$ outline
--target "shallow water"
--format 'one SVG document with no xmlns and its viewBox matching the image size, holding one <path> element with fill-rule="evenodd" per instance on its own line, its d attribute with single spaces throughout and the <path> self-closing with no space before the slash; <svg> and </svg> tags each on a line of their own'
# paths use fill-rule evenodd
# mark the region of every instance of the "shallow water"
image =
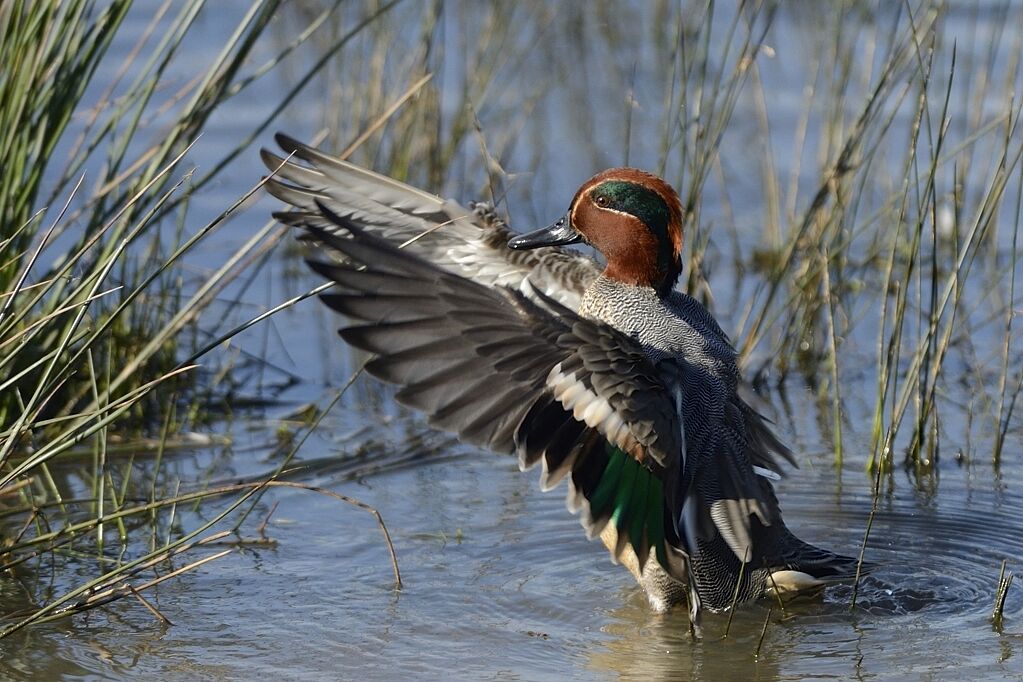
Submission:
<svg viewBox="0 0 1023 682">
<path fill-rule="evenodd" d="M 1012 428 L 999 472 L 990 464 L 990 429 L 979 425 L 968 375 L 983 373 L 965 351 L 950 359 L 941 454 L 935 475 L 919 480 L 898 468 L 884 483 L 865 556 L 879 566 L 860 586 L 854 611 L 848 586 L 783 604 L 762 601 L 728 616 L 707 614 L 702 641 L 690 640 L 685 613 L 652 614 L 628 572 L 611 564 L 601 544 L 588 541 L 564 507 L 563 491 L 540 493 L 536 473 L 520 474 L 515 461 L 459 445 L 400 408 L 371 380 L 359 379 L 300 454 L 308 469 L 298 480 L 358 498 L 379 510 L 391 531 L 405 588 L 395 592 L 387 550 L 371 516 L 338 501 L 300 490 L 273 490 L 259 507 L 263 517 L 277 501 L 267 532 L 277 545 L 244 548 L 152 591 L 151 598 L 173 625 L 164 625 L 128 599 L 68 622 L 32 627 L 1 643 L 0 677 L 215 679 L 431 678 L 590 679 L 1018 679 L 1023 676 L 1023 587 L 1010 590 L 1002 631 L 989 623 L 1000 562 L 1023 570 L 1023 435 Z M 578 16 L 556 4 L 526 3 L 513 42 L 543 45 L 493 91 L 480 115 L 486 131 L 500 137 L 501 113 L 515 108 L 514 95 L 542 82 L 549 90 L 503 164 L 511 173 L 528 173 L 510 187 L 507 204 L 517 225 L 527 228 L 560 214 L 578 183 L 600 166 L 624 162 L 656 168 L 659 139 L 656 122 L 667 70 L 652 44 L 635 50 L 636 108 L 631 144 L 622 140 L 624 105 L 614 90 L 629 78 L 628 47 L 611 47 L 607 18 L 588 18 L 583 31 L 594 69 L 581 88 L 578 45 L 554 42 Z M 843 350 L 844 466 L 837 471 L 830 451 L 830 406 L 795 377 L 763 400 L 800 463 L 777 487 L 787 523 L 802 539 L 845 553 L 857 553 L 871 512 L 871 481 L 865 472 L 874 396 L 875 311 L 849 310 L 864 320 Z M 273 469 L 272 440 L 277 420 L 305 401 L 324 402 L 351 372 L 354 361 L 333 336 L 338 322 L 311 301 L 237 341 L 301 379 L 284 397 L 292 403 L 215 427 L 234 438 L 231 448 L 177 452 L 166 466 L 187 487 L 194 482 L 233 480 Z M 743 98 L 722 145 L 724 183 L 710 182 L 702 199 L 705 226 L 731 225 L 741 241 L 713 241 L 709 266 L 716 313 L 730 331 L 739 325 L 742 309 L 725 303 L 751 295 L 759 279 L 736 274 L 730 251 L 757 243 L 763 202 L 746 151 L 757 134 L 756 102 Z M 782 11 L 775 23 L 774 57 L 762 65 L 778 175 L 786 178 L 798 161 L 785 151 L 799 117 L 818 33 L 800 11 Z M 959 39 L 961 65 L 981 53 L 1000 16 L 994 7 L 954 6 L 947 36 Z M 197 225 L 250 186 L 263 172 L 253 149 L 192 207 Z M 231 147 L 235 123 L 255 117 L 270 82 L 214 117 L 195 162 Z M 297 263 L 280 253 L 260 286 L 243 292 L 249 311 L 311 287 L 313 277 L 288 274 Z M 194 258 L 197 269 L 214 267 L 277 207 L 263 198 L 227 226 L 213 245 Z M 303 138 L 337 114 L 320 92 L 304 95 L 278 125 Z M 245 6 L 226 2 L 205 14 L 193 49 L 197 61 L 214 49 L 222 23 Z M 481 186 L 475 161 L 453 166 L 441 191 L 469 200 Z M 56 556 L 64 571 L 55 592 L 96 573 L 93 559 Z M 12 611 L 27 606 L 25 578 L 0 582 L 0 596 Z M 402 7 L 393 30 L 414 31 L 419 8 Z M 999 331 L 987 325 L 974 338 L 980 353 L 988 352 Z M 637 35 L 652 21 L 648 4 L 622 4 L 639 15 Z M 573 118 L 576 106 L 608 103 L 584 124 Z M 797 180 L 813 191 L 813 166 L 804 158 Z M 213 513 L 181 510 L 186 527 Z M 451 11 L 449 40 L 457 41 L 460 13 Z M 815 111 L 809 123 L 811 141 L 825 112 Z M 476 142 L 468 141 L 463 156 L 476 160 Z M 458 58 L 451 59 L 449 79 L 459 75 Z M 281 19 L 284 29 L 301 19 L 289 14 Z M 988 310 L 977 292 L 976 316 Z"/>
<path fill-rule="evenodd" d="M 280 504 L 268 529 L 278 546 L 241 552 L 158 589 L 157 606 L 175 625 L 162 626 L 140 607 L 125 604 L 59 625 L 34 627 L 23 636 L 19 652 L 0 663 L 6 673 L 51 671 L 116 677 L 126 673 L 176 679 L 192 677 L 239 679 L 265 674 L 294 679 L 317 679 L 329 674 L 352 679 L 391 679 L 401 674 L 421 677 L 555 679 L 567 677 L 671 679 L 697 674 L 708 679 L 802 679 L 849 678 L 1014 679 L 1023 673 L 1023 592 L 1010 592 L 1004 634 L 993 629 L 989 621 L 999 561 L 1023 556 L 1018 494 L 968 496 L 965 477 L 949 472 L 937 501 L 921 502 L 909 492 L 886 499 L 875 520 L 867 555 L 880 566 L 861 586 L 856 612 L 849 612 L 849 588 L 835 587 L 816 598 L 799 598 L 780 607 L 764 601 L 736 612 L 725 640 L 726 616 L 707 614 L 702 642 L 690 641 L 685 613 L 653 614 L 627 572 L 611 565 L 603 546 L 585 540 L 558 493 L 539 493 L 534 476 L 520 474 L 511 460 L 469 450 L 456 459 L 342 484 L 330 475 L 310 481 L 359 498 L 381 510 L 393 536 L 405 587 L 395 593 L 389 560 L 380 533 L 369 516 L 331 500 L 295 490 L 273 495 Z M 871 503 L 867 485 L 845 481 L 839 502 L 833 472 L 805 465 L 782 484 L 780 494 L 788 523 L 803 539 L 852 552 L 860 542 Z"/>
</svg>

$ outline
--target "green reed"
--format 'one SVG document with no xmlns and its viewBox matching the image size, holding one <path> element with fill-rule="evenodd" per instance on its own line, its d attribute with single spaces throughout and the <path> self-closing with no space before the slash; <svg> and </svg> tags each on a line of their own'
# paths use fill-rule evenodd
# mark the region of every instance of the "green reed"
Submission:
<svg viewBox="0 0 1023 682">
<path fill-rule="evenodd" d="M 0 631 L 0 637 L 42 617 L 96 607 L 96 600 L 68 609 L 69 600 L 107 586 L 115 597 L 142 597 L 120 583 L 137 568 L 165 565 L 250 496 L 259 486 L 177 495 L 161 467 L 165 451 L 194 441 L 177 435 L 218 401 L 216 383 L 197 371 L 198 360 L 270 312 L 227 330 L 212 330 L 209 344 L 194 341 L 197 322 L 218 296 L 245 276 L 250 282 L 285 231 L 268 218 L 222 265 L 196 281 L 183 262 L 262 187 L 258 182 L 209 223 L 196 228 L 189 219 L 189 201 L 271 124 L 293 95 L 321 71 L 325 62 L 311 64 L 268 117 L 201 175 L 187 161 L 216 109 L 279 69 L 286 57 L 307 43 L 338 10 L 339 2 L 326 3 L 296 37 L 288 37 L 264 63 L 255 63 L 256 45 L 266 39 L 280 0 L 253 0 L 226 36 L 222 48 L 186 85 L 167 83 L 169 67 L 185 56 L 185 41 L 206 4 L 201 0 L 161 3 L 121 63 L 113 63 L 107 53 L 133 3 L 126 0 L 74 0 L 64 3 L 11 2 L 0 5 L 0 166 L 5 170 L 0 182 L 0 512 L 5 520 L 0 563 L 9 570 L 32 561 L 46 586 L 46 557 L 87 552 L 101 568 L 97 577 L 52 600 L 38 594 L 42 606 Z M 201 529 L 185 534 L 175 532 L 177 503 L 215 498 L 233 492 L 237 498 Z M 373 7 L 333 40 L 335 52 L 390 9 L 394 2 Z M 151 539 L 149 550 L 123 557 L 138 530 Z M 155 450 L 153 466 L 137 466 L 136 457 Z M 101 67 L 114 74 L 110 82 L 94 82 Z M 223 377 L 232 371 L 231 359 L 219 359 Z"/>
<path fill-rule="evenodd" d="M 28 247 L 9 244 L 19 276 L 4 300 L 12 315 L 0 320 L 0 343 L 14 350 L 0 361 L 18 369 L 3 384 L 13 401 L 0 416 L 0 514 L 14 530 L 0 555 L 0 565 L 9 570 L 28 564 L 40 573 L 40 606 L 9 621 L 0 638 L 34 623 L 75 615 L 117 599 L 136 598 L 159 619 L 164 617 L 138 593 L 162 581 L 142 579 L 145 571 L 175 566 L 183 555 L 226 540 L 213 526 L 228 522 L 235 538 L 266 488 L 303 484 L 285 481 L 294 454 L 329 408 L 320 412 L 274 470 L 244 484 L 202 486 L 202 481 L 179 481 L 163 469 L 169 451 L 196 442 L 181 431 L 203 421 L 217 378 L 232 376 L 229 358 L 213 377 L 197 374 L 198 364 L 236 335 L 326 288 L 323 284 L 239 322 L 206 327 L 201 342 L 194 333 L 204 311 L 232 284 L 246 286 L 258 275 L 258 266 L 287 233 L 270 219 L 212 273 L 184 288 L 183 260 L 260 188 L 259 183 L 214 220 L 198 229 L 187 229 L 189 200 L 258 139 L 263 140 L 278 114 L 310 83 L 327 83 L 346 103 L 326 125 L 332 134 L 324 146 L 384 159 L 390 173 L 425 184 L 449 175 L 466 144 L 502 153 L 515 136 L 485 134 L 477 116 L 498 67 L 517 57 L 500 41 L 507 21 L 547 11 L 538 6 L 520 9 L 507 2 L 493 5 L 460 90 L 466 102 L 454 119 L 442 118 L 443 84 L 433 82 L 451 56 L 435 53 L 438 5 L 405 7 L 402 20 L 420 24 L 398 76 L 378 70 L 395 38 L 395 24 L 382 21 L 399 2 L 369 3 L 362 9 L 327 1 L 319 7 L 293 6 L 281 22 L 270 22 L 281 3 L 255 0 L 215 60 L 184 89 L 159 102 L 163 76 L 204 5 L 198 1 L 164 4 L 119 71 L 118 81 L 130 72 L 134 79 L 123 93 L 111 84 L 92 108 L 57 181 L 39 190 L 28 204 L 69 194 L 67 214 L 26 222 L 17 235 Z M 201 174 L 186 167 L 188 154 L 215 109 L 269 74 L 293 68 L 285 57 L 301 48 L 314 55 L 299 73 L 286 73 L 278 105 Z M 109 569 L 57 595 L 47 595 L 46 559 L 85 551 Z M 75 245 L 43 271 L 41 253 L 52 259 L 52 234 L 70 233 L 70 219 L 86 222 Z M 67 189 L 95 154 L 106 160 L 96 190 Z M 185 533 L 180 511 L 200 503 L 218 508 L 214 518 Z M 147 147 L 144 122 L 155 112 L 174 111 L 175 120 Z M 254 45 L 271 39 L 278 48 L 266 63 L 250 66 Z M 179 14 L 162 27 L 156 51 L 144 42 L 172 9 Z M 71 495 L 64 478 L 70 466 L 88 493 Z M 495 164 L 489 197 L 502 200 L 501 171 Z M 379 514 L 352 499 L 316 489 L 373 513 L 390 544 Z M 175 575 L 224 555 L 219 553 L 174 570 Z M 173 243 L 168 248 L 163 224 L 174 221 Z M 119 24 L 102 24 L 107 43 Z M 66 30 L 100 30 L 79 21 Z M 146 551 L 137 552 L 140 536 L 148 539 Z M 143 53 L 148 59 L 141 70 L 134 67 Z M 396 586 L 401 585 L 391 547 Z"/>
<path fill-rule="evenodd" d="M 946 38 L 946 18 L 940 5 L 906 3 L 897 14 L 875 16 L 876 24 L 851 21 L 852 3 L 821 11 L 820 20 L 842 31 L 842 41 L 821 41 L 814 66 L 815 82 L 807 84 L 806 118 L 823 109 L 825 123 L 818 134 L 818 190 L 801 201 L 794 179 L 785 192 L 778 177 L 763 173 L 769 208 L 786 204 L 788 217 L 764 227 L 764 243 L 755 251 L 753 265 L 763 273 L 750 310 L 743 316 L 740 354 L 749 361 L 766 358 L 751 367 L 754 377 L 776 376 L 782 382 L 793 368 L 806 377 L 830 405 L 835 459 L 842 462 L 841 426 L 843 422 L 840 366 L 844 344 L 868 318 L 877 318 L 877 391 L 874 410 L 871 466 L 891 467 L 897 443 L 918 479 L 931 475 L 938 455 L 941 432 L 940 412 L 947 359 L 974 333 L 983 329 L 964 306 L 987 287 L 1009 294 L 991 303 L 1006 326 L 1000 350 L 1001 367 L 977 382 L 986 399 L 992 394 L 996 460 L 1018 392 L 1019 361 L 1010 351 L 1018 253 L 1014 243 L 1010 253 L 999 247 L 997 224 L 1020 179 L 1021 134 L 1017 126 L 1019 107 L 1008 84 L 1019 82 L 1018 36 L 999 33 L 983 62 L 960 63 L 954 41 Z M 1001 106 L 983 116 L 970 102 L 1000 100 Z M 862 65 L 867 44 L 876 58 Z M 764 217 L 772 222 L 778 209 L 771 208 Z M 797 159 L 807 140 L 797 140 Z M 806 169 L 796 166 L 793 178 Z"/>
</svg>

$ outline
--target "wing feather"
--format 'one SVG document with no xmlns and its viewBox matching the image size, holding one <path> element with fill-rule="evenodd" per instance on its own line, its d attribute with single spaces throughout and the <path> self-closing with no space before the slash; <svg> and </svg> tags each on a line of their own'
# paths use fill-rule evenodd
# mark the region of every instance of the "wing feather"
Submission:
<svg viewBox="0 0 1023 682">
<path fill-rule="evenodd" d="M 542 462 L 541 486 L 546 490 L 568 479 L 570 508 L 583 511 L 581 519 L 589 537 L 598 534 L 613 517 L 619 534 L 612 555 L 617 559 L 629 546 L 644 563 L 654 547 L 664 556 L 663 525 L 649 521 L 663 515 L 663 479 L 666 470 L 676 470 L 681 440 L 674 402 L 638 343 L 599 321 L 583 318 L 542 293 L 533 299 L 518 291 L 485 286 L 445 271 L 349 224 L 345 238 L 311 227 L 312 237 L 344 258 L 338 262 L 311 261 L 313 268 L 339 285 L 321 299 L 356 322 L 339 333 L 347 343 L 377 355 L 365 367 L 370 374 L 400 386 L 395 399 L 426 414 L 432 425 L 457 432 L 463 439 L 499 451 L 518 452 L 523 470 Z M 321 205 L 321 214 L 333 219 L 332 211 Z"/>
<path fill-rule="evenodd" d="M 275 174 L 265 183 L 269 193 L 296 208 L 274 216 L 287 225 L 318 228 L 337 236 L 348 237 L 351 227 L 369 232 L 396 245 L 408 244 L 408 249 L 448 272 L 459 274 L 489 286 L 504 286 L 522 291 L 540 290 L 576 310 L 584 291 L 599 274 L 601 269 L 590 257 L 558 246 L 522 252 L 509 249 L 506 242 L 515 235 L 486 203 L 469 208 L 321 152 L 280 133 L 275 137 L 282 150 L 293 156 L 287 159 L 264 149 L 261 153 L 262 162 Z"/>
</svg>

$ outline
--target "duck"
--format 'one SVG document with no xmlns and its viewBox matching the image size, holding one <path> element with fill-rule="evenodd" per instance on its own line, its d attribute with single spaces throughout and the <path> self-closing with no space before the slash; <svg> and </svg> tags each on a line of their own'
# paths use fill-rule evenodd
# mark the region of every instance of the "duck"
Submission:
<svg viewBox="0 0 1023 682">
<path fill-rule="evenodd" d="M 289 207 L 273 214 L 281 223 L 298 228 L 315 249 L 308 266 L 335 286 L 320 299 L 351 321 L 338 332 L 345 343 L 372 355 L 363 368 L 378 380 L 397 385 L 396 401 L 424 413 L 432 426 L 456 433 L 463 442 L 518 457 L 520 470 L 540 469 L 540 486 L 545 492 L 565 483 L 567 508 L 577 515 L 588 538 L 600 538 L 614 562 L 629 569 L 657 613 L 684 606 L 695 625 L 703 610 L 717 612 L 766 596 L 802 593 L 854 578 L 872 565 L 801 541 L 785 525 L 773 485 L 783 474 L 779 461 L 796 462 L 769 423 L 744 397 L 736 350 L 708 309 L 676 287 L 682 270 L 683 210 L 678 193 L 659 176 L 634 168 L 611 168 L 595 174 L 576 191 L 565 214 L 549 226 L 522 234 L 512 231 L 489 203 L 461 205 L 277 134 L 284 157 L 264 149 L 261 160 L 273 172 L 264 186 Z M 603 256 L 604 264 L 570 247 L 584 243 Z"/>
</svg>

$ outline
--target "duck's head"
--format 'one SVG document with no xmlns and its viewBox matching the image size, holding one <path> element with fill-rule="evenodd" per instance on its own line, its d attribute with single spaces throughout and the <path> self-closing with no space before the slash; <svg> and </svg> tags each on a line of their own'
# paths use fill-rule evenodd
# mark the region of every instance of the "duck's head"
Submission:
<svg viewBox="0 0 1023 682">
<path fill-rule="evenodd" d="M 591 245 L 603 254 L 607 262 L 604 276 L 632 285 L 653 287 L 661 296 L 669 295 L 681 272 L 681 254 L 683 245 L 681 204 L 678 195 L 670 185 L 655 175 L 633 168 L 612 168 L 599 173 L 582 185 L 573 198 L 567 214 L 551 226 L 513 238 L 508 244 L 513 250 L 584 242 Z"/>
</svg>

